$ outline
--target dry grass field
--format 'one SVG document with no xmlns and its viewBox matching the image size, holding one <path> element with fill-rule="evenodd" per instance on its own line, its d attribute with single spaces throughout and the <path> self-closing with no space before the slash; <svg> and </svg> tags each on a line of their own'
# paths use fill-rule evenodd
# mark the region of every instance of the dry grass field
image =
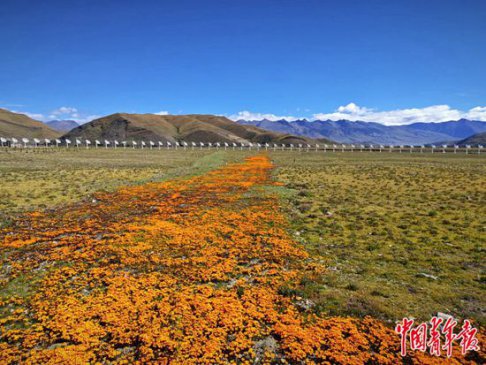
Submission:
<svg viewBox="0 0 486 365">
<path fill-rule="evenodd" d="M 446 360 L 415 351 L 403 358 L 399 356 L 399 339 L 393 330 L 394 322 L 405 316 L 427 321 L 438 312 L 445 312 L 459 319 L 471 319 L 480 329 L 480 342 L 484 337 L 484 257 L 486 229 L 486 158 L 479 156 L 358 153 L 315 153 L 215 151 L 74 150 L 69 151 L 0 153 L 2 225 L 0 229 L 0 352 L 3 363 L 69 363 L 256 364 L 270 363 L 393 364 L 438 364 Z M 471 352 L 464 358 L 457 347 L 449 363 L 482 363 L 485 352 Z"/>
</svg>

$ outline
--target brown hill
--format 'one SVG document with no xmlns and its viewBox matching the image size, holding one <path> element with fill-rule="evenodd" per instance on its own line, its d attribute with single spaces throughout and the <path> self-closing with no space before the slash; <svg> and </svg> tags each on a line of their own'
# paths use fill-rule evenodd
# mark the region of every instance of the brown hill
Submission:
<svg viewBox="0 0 486 365">
<path fill-rule="evenodd" d="M 34 120 L 26 115 L 13 112 L 0 108 L 0 136 L 6 138 L 15 137 L 20 138 L 24 137 L 29 138 L 56 138 L 62 134 L 50 128 L 42 122 Z"/>
<path fill-rule="evenodd" d="M 76 128 L 65 134 L 66 138 L 106 139 L 111 140 L 115 139 L 122 140 L 168 141 L 173 142 L 177 141 L 198 142 L 230 142 L 243 143 L 247 142 L 272 143 L 300 143 L 313 142 L 309 138 L 268 131 L 253 126 L 241 125 L 222 116 L 206 115 L 170 115 L 136 114 L 117 113 L 97 119 Z"/>
</svg>

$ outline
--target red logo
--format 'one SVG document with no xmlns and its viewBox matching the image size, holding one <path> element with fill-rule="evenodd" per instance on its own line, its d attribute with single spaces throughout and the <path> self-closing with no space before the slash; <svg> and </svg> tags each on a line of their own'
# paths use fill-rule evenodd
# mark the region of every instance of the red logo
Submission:
<svg viewBox="0 0 486 365">
<path fill-rule="evenodd" d="M 452 317 L 443 318 L 439 317 L 432 317 L 430 322 L 424 322 L 414 327 L 414 319 L 403 318 L 401 322 L 397 324 L 395 330 L 401 337 L 401 355 L 406 357 L 407 349 L 407 339 L 409 339 L 410 350 L 417 350 L 425 352 L 428 348 L 431 355 L 441 356 L 441 349 L 445 351 L 448 357 L 452 356 L 453 346 L 453 341 L 458 341 L 463 355 L 470 351 L 479 351 L 479 342 L 476 337 L 477 329 L 472 326 L 469 320 L 464 320 L 461 330 L 457 333 L 454 333 L 454 329 L 457 325 L 457 321 Z M 443 345 L 441 342 L 443 337 Z"/>
</svg>

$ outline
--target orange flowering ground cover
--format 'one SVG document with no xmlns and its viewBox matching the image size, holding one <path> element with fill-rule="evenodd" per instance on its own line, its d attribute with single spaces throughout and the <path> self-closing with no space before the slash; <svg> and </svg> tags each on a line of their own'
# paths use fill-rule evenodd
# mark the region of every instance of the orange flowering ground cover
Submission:
<svg viewBox="0 0 486 365">
<path fill-rule="evenodd" d="M 445 360 L 420 353 L 403 359 L 399 356 L 399 338 L 392 329 L 371 318 L 320 318 L 302 304 L 303 299 L 291 293 L 302 277 L 325 275 L 325 270 L 291 239 L 286 230 L 286 220 L 279 211 L 277 198 L 257 191 L 269 184 L 272 165 L 268 157 L 259 155 L 201 176 L 188 179 L 123 188 L 114 193 L 97 194 L 95 201 L 57 210 L 28 214 L 0 233 L 2 267 L 8 269 L 1 282 L 4 287 L 21 278 L 30 281 L 31 290 L 27 295 L 6 297 L 1 304 L 0 363 L 5 364 L 16 363 L 39 364 L 134 363 L 181 364 L 320 363 L 349 364 L 444 363 Z M 484 360 L 484 352 L 467 361 L 457 348 L 449 363 L 466 363 Z"/>
</svg>

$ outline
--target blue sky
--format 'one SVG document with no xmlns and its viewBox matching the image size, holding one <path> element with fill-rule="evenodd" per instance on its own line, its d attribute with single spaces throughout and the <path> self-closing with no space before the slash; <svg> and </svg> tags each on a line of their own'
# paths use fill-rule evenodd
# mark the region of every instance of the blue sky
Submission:
<svg viewBox="0 0 486 365">
<path fill-rule="evenodd" d="M 121 111 L 128 112 L 210 113 L 253 118 L 266 116 L 271 119 L 279 116 L 335 119 L 343 116 L 349 119 L 375 120 L 387 124 L 399 124 L 419 120 L 436 121 L 466 117 L 486 120 L 486 0 L 293 0 L 199 1 L 195 0 L 137 1 L 48 1 L 1 0 L 0 107 L 30 113 L 40 119 L 71 118 L 84 121 L 93 117 Z"/>
</svg>

